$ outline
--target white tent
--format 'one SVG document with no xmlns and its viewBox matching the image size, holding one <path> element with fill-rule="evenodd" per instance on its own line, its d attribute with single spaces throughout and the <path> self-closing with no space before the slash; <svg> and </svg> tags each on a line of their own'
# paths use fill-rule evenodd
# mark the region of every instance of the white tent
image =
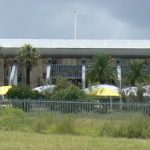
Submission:
<svg viewBox="0 0 150 150">
<path fill-rule="evenodd" d="M 111 111 L 113 106 L 112 99 L 114 97 L 120 97 L 120 106 L 122 105 L 122 101 L 121 96 L 119 90 L 119 88 L 115 86 L 111 85 L 103 84 L 97 84 L 99 85 L 92 86 L 88 88 L 85 89 L 85 92 L 88 94 L 95 95 L 93 96 L 105 97 L 109 97 L 110 101 L 110 109 Z"/>
<path fill-rule="evenodd" d="M 34 90 L 41 92 L 43 92 L 47 91 L 52 92 L 55 86 L 56 85 L 42 85 L 44 86 L 40 86 L 33 89 Z"/>
<path fill-rule="evenodd" d="M 96 95 L 94 96 L 109 97 L 119 97 L 120 96 L 119 89 L 118 87 L 112 85 L 104 84 L 97 84 L 99 85 L 95 85 L 85 89 L 85 91 L 87 94 Z"/>
<path fill-rule="evenodd" d="M 125 94 L 127 96 L 132 95 L 137 96 L 137 92 L 138 88 L 136 87 L 126 87 L 128 88 L 123 88 L 122 90 Z M 150 96 L 150 85 L 146 85 L 148 86 L 143 86 L 143 88 L 145 91 L 143 94 L 143 96 Z"/>
</svg>

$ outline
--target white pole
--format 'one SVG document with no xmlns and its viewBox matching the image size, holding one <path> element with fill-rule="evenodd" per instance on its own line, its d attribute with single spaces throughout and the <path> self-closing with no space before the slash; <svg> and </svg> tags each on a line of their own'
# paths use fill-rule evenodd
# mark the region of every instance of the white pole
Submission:
<svg viewBox="0 0 150 150">
<path fill-rule="evenodd" d="M 75 9 L 74 14 L 74 38 L 76 41 L 77 35 L 77 11 Z"/>
</svg>

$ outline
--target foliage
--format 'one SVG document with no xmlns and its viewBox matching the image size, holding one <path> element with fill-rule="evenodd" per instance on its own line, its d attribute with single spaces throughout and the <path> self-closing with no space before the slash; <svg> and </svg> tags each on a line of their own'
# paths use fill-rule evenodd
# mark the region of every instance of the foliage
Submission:
<svg viewBox="0 0 150 150">
<path fill-rule="evenodd" d="M 61 77 L 56 80 L 56 85 L 54 89 L 54 91 L 62 90 L 65 89 L 71 85 L 73 85 L 73 83 L 72 83 L 65 78 Z"/>
<path fill-rule="evenodd" d="M 94 58 L 92 63 L 90 64 L 88 72 L 88 80 L 93 83 L 97 83 L 96 82 L 104 84 L 102 83 L 110 83 L 115 82 L 116 78 L 116 76 L 114 68 L 112 61 L 112 59 L 109 55 L 102 53 L 99 54 L 94 57 Z"/>
<path fill-rule="evenodd" d="M 121 137 L 134 138 L 149 138 L 150 136 L 150 126 L 149 128 L 150 119 L 147 117 L 142 116 L 129 120 L 127 121 L 129 122 L 122 121 L 119 123 L 115 123 L 115 120 L 111 120 L 107 122 L 105 122 L 101 130 L 100 131 L 100 135 L 103 136 Z"/>
<path fill-rule="evenodd" d="M 54 89 L 53 93 L 51 97 L 52 100 L 70 100 L 68 101 L 73 100 L 77 100 L 81 99 L 79 100 L 86 98 L 87 96 L 85 92 L 81 89 L 72 83 L 68 81 L 68 80 L 64 78 L 60 78 L 60 79 L 56 81 L 56 85 Z"/>
<path fill-rule="evenodd" d="M 32 45 L 28 44 L 24 44 L 24 45 L 19 52 L 19 57 L 20 61 L 25 63 L 27 67 L 31 67 L 28 65 L 32 65 L 36 64 L 37 61 L 40 55 L 39 55 L 38 51 L 34 48 L 33 49 Z"/>
<path fill-rule="evenodd" d="M 144 68 L 144 61 L 140 60 L 132 60 L 129 64 L 129 69 L 127 75 L 127 82 L 132 85 L 135 85 L 135 83 L 145 83 L 149 80 L 149 76 L 145 73 Z"/>
<path fill-rule="evenodd" d="M 124 115 L 120 114 L 114 114 L 116 113 L 111 114 L 107 114 L 107 116 L 103 116 L 91 114 L 75 114 L 77 115 L 69 114 L 65 114 L 55 113 L 55 114 L 48 112 L 39 112 L 41 113 L 36 112 L 26 113 L 21 110 L 13 108 L 14 107 L 9 107 L 1 109 L 0 110 L 0 116 L 1 114 L 0 123 L 0 133 L 2 130 L 7 131 L 5 130 L 13 131 L 11 130 L 18 131 L 29 131 L 29 135 L 31 132 L 42 133 L 46 133 L 53 134 L 51 133 L 64 134 L 70 134 L 74 135 L 74 134 L 90 136 L 102 136 L 115 137 L 138 138 L 150 138 L 150 126 L 149 128 L 150 121 L 150 117 L 139 114 L 134 114 L 132 113 Z M 117 117 L 120 116 L 120 118 Z"/>
<path fill-rule="evenodd" d="M 64 89 L 60 89 L 56 91 L 53 93 L 51 98 L 53 99 L 51 100 L 70 100 L 68 101 L 73 100 L 78 100 L 85 99 L 87 96 L 85 92 L 81 89 L 78 89 L 80 88 L 74 85 L 70 85 L 70 86 Z"/>
<path fill-rule="evenodd" d="M 7 94 L 8 98 L 13 99 L 37 99 L 44 98 L 44 94 L 41 93 L 37 91 L 33 91 L 30 87 L 24 86 L 14 86 L 10 89 L 9 90 Z"/>
<path fill-rule="evenodd" d="M 33 65 L 35 65 L 40 56 L 38 51 L 29 44 L 25 44 L 20 50 L 18 54 L 19 56 L 19 60 L 24 63 L 25 63 L 26 69 L 26 82 L 29 86 L 30 82 L 30 72 Z"/>
</svg>

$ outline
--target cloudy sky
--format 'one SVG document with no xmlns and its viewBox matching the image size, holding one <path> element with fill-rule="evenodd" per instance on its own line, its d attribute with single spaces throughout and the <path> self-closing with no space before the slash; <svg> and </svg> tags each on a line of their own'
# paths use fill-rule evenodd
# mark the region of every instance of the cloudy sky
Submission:
<svg viewBox="0 0 150 150">
<path fill-rule="evenodd" d="M 0 0 L 0 38 L 40 38 L 63 39 L 74 39 L 74 10 L 77 10 L 77 38 L 80 39 L 150 39 L 150 0 Z"/>
</svg>

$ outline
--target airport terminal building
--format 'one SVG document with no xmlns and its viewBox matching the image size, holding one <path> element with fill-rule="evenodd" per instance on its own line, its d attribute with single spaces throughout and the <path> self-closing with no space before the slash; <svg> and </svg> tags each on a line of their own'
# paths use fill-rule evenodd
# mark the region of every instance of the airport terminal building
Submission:
<svg viewBox="0 0 150 150">
<path fill-rule="evenodd" d="M 106 53 L 112 56 L 114 60 L 114 65 L 118 60 L 121 66 L 127 67 L 128 62 L 132 59 L 142 59 L 145 61 L 145 65 L 150 65 L 150 40 L 73 40 L 63 39 L 59 40 L 49 39 L 0 39 L 0 46 L 1 50 L 0 61 L 0 85 L 8 85 L 10 82 L 10 77 L 12 73 L 14 61 L 18 59 L 17 56 L 19 51 L 24 44 L 30 44 L 39 51 L 41 56 L 36 65 L 32 68 L 31 75 L 31 87 L 35 87 L 41 84 L 42 80 L 47 77 L 47 66 L 51 64 L 51 71 L 50 76 L 54 78 L 59 75 L 64 76 L 70 79 L 77 80 L 79 81 L 82 77 L 82 70 L 83 60 L 86 60 L 84 65 L 89 63 L 93 57 L 95 55 L 99 53 Z M 17 61 L 17 84 L 21 84 L 21 85 L 26 83 L 26 77 L 25 66 L 21 64 L 21 63 Z"/>
</svg>

